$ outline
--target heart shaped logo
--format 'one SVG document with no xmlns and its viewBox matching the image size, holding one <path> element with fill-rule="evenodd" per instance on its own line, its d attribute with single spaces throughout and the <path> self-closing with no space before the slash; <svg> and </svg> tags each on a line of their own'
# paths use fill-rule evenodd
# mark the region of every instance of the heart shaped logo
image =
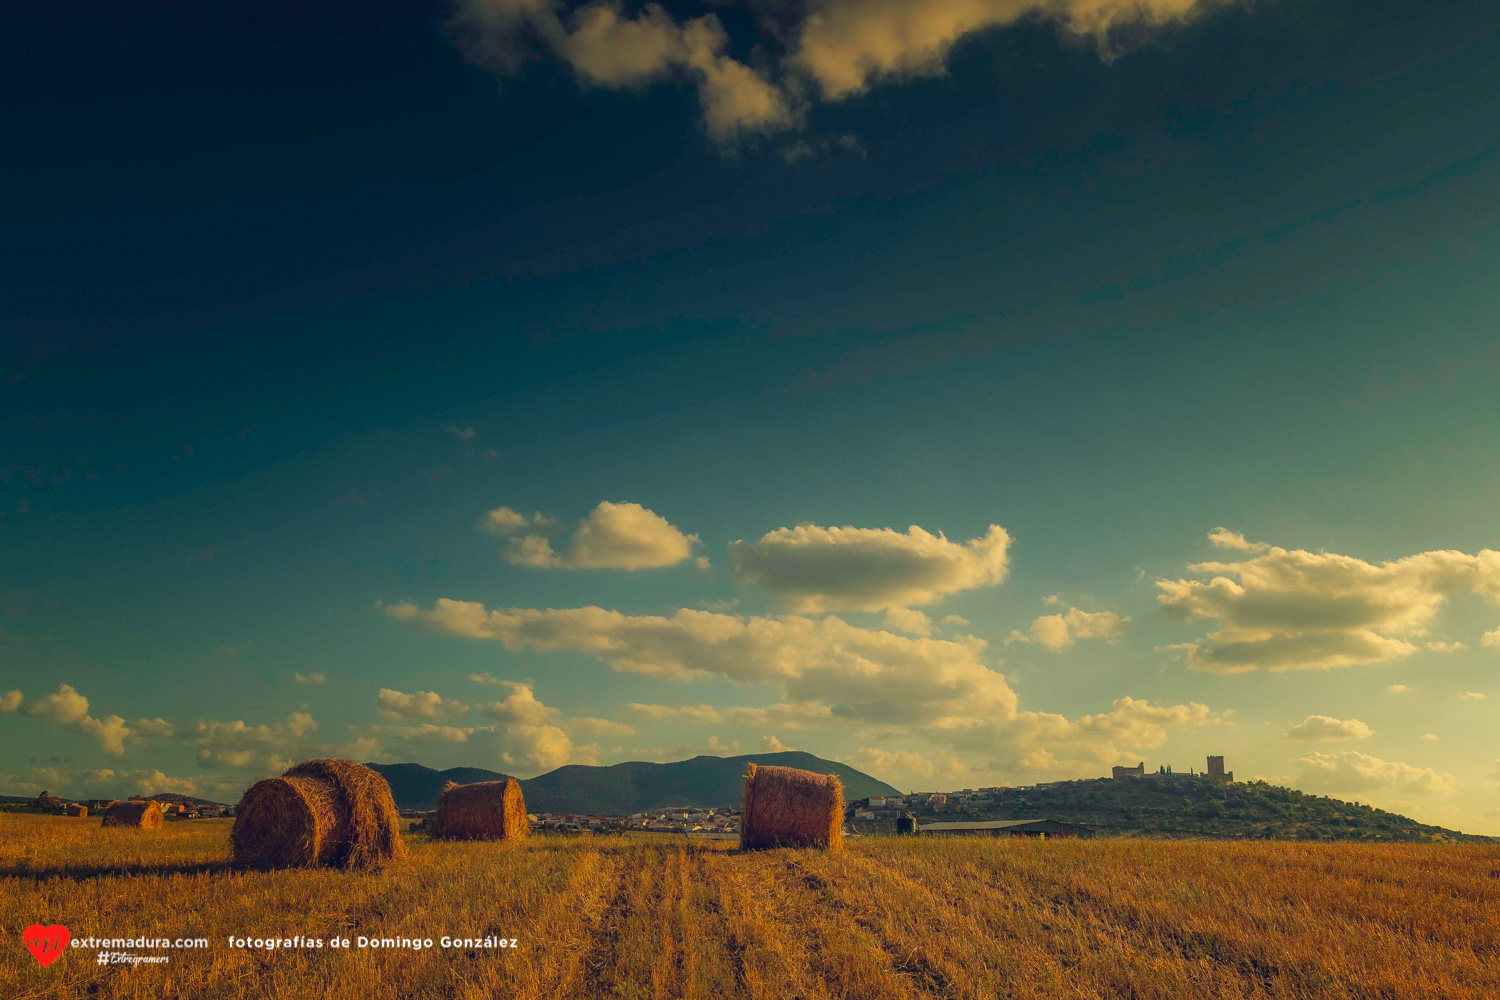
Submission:
<svg viewBox="0 0 1500 1000">
<path fill-rule="evenodd" d="M 28 927 L 23 934 L 23 940 L 25 945 L 43 967 L 48 966 L 61 956 L 63 952 L 70 944 L 71 936 L 67 928 L 62 925 L 43 926 L 38 924 Z"/>
</svg>

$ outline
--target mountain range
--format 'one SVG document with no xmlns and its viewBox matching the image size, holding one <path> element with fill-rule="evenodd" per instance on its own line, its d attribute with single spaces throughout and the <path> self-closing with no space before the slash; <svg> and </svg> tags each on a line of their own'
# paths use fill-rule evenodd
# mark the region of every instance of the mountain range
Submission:
<svg viewBox="0 0 1500 1000">
<path fill-rule="evenodd" d="M 798 750 L 728 757 L 700 756 L 673 763 L 626 762 L 609 766 L 568 765 L 533 778 L 520 780 L 529 813 L 543 812 L 623 815 L 646 810 L 692 806 L 715 807 L 739 804 L 747 763 L 792 767 L 840 777 L 846 800 L 898 793 L 897 789 L 851 767 Z M 444 786 L 450 781 L 462 784 L 506 779 L 509 775 L 478 768 L 461 767 L 440 771 L 416 763 L 367 764 L 387 779 L 399 809 L 433 809 Z"/>
</svg>

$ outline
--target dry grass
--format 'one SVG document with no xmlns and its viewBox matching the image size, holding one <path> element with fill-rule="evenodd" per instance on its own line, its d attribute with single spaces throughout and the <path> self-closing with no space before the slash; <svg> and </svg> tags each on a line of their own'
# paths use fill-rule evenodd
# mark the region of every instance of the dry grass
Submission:
<svg viewBox="0 0 1500 1000">
<path fill-rule="evenodd" d="M 786 847 L 817 847 L 837 850 L 842 847 L 843 835 L 844 804 L 841 781 L 838 777 L 788 767 L 761 766 L 751 762 L 745 772 L 741 816 L 740 848 L 747 849 Z"/>
<path fill-rule="evenodd" d="M 378 871 L 246 870 L 229 866 L 227 821 L 181 822 L 154 833 L 69 822 L 62 817 L 0 814 L 0 923 L 12 941 L 12 959 L 0 964 L 0 996 L 8 998 L 306 997 L 319 998 L 670 998 L 1071 998 L 1165 1000 L 1245 998 L 1490 1000 L 1500 996 L 1500 846 L 859 838 L 842 851 L 788 850 L 741 853 L 726 845 L 669 838 L 530 838 L 521 845 L 439 841 L 409 833 L 410 858 Z M 33 923 L 63 923 L 76 938 L 99 934 L 210 938 L 207 951 L 170 951 L 166 966 L 96 966 L 80 951 L 43 970 L 19 949 L 20 930 Z M 248 951 L 228 948 L 228 935 L 518 937 L 517 950 Z"/>
<path fill-rule="evenodd" d="M 505 780 L 482 782 L 463 785 L 451 782 L 443 789 L 434 820 L 433 835 L 445 839 L 487 839 L 520 840 L 530 833 L 530 825 L 520 784 L 515 778 Z"/>
</svg>

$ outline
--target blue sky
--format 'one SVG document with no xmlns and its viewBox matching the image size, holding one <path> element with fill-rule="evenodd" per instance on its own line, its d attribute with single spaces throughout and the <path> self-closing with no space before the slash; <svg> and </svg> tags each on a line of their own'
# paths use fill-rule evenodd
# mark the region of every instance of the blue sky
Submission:
<svg viewBox="0 0 1500 1000">
<path fill-rule="evenodd" d="M 1116 762 L 1196 766 L 1220 752 L 1234 769 L 1475 831 L 1500 833 L 1500 748 L 1493 739 L 1500 659 L 1500 396 L 1496 304 L 1500 23 L 1480 5 L 1453 3 L 1100 4 L 763 2 L 625 5 L 466 0 L 460 4 L 208 12 L 188 5 L 9 14 L 8 186 L 0 496 L 0 775 L 5 791 L 186 790 L 224 799 L 287 760 L 322 753 L 535 773 L 560 765 L 795 747 L 849 762 L 906 788 L 957 787 L 1103 774 Z"/>
</svg>

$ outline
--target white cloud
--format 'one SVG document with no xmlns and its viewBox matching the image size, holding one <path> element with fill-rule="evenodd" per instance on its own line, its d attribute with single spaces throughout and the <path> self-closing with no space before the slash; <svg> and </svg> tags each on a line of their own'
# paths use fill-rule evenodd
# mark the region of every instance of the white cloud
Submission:
<svg viewBox="0 0 1500 1000">
<path fill-rule="evenodd" d="M 1414 689 L 1406 685 L 1397 683 L 1397 684 L 1386 685 L 1385 692 L 1395 694 L 1402 694 L 1410 692 Z"/>
<path fill-rule="evenodd" d="M 657 513 L 635 503 L 600 502 L 575 528 L 568 551 L 558 555 L 547 539 L 561 524 L 538 513 L 529 517 L 504 506 L 487 513 L 484 526 L 491 533 L 509 536 L 505 557 L 511 564 L 539 568 L 606 568 L 630 571 L 676 565 L 689 559 L 699 536 L 685 534 Z"/>
<path fill-rule="evenodd" d="M 1500 647 L 1500 628 L 1495 629 L 1484 633 L 1481 640 L 1482 645 L 1488 647 Z"/>
<path fill-rule="evenodd" d="M 1215 619 L 1218 627 L 1203 640 L 1184 644 L 1190 668 L 1226 673 L 1257 670 L 1329 669 L 1405 658 L 1418 648 L 1402 636 L 1420 636 L 1449 595 L 1470 589 L 1493 603 L 1500 603 L 1500 552 L 1484 550 L 1474 556 L 1455 551 L 1431 551 L 1376 565 L 1348 556 L 1271 547 L 1255 557 L 1237 563 L 1203 563 L 1188 567 L 1191 573 L 1212 575 L 1210 580 L 1157 580 L 1158 599 L 1168 615 L 1183 623 L 1198 618 Z"/>
<path fill-rule="evenodd" d="M 776 753 L 790 751 L 795 749 L 783 743 L 780 739 L 773 735 L 767 735 L 762 737 L 761 744 L 761 751 L 765 753 Z"/>
<path fill-rule="evenodd" d="M 61 684 L 58 691 L 31 702 L 27 707 L 27 713 L 45 718 L 56 723 L 65 724 L 79 722 L 88 715 L 89 701 L 69 684 Z"/>
<path fill-rule="evenodd" d="M 132 735 L 132 730 L 123 718 L 117 715 L 110 715 L 102 719 L 89 715 L 89 700 L 69 684 L 60 684 L 58 691 L 25 704 L 27 713 L 61 725 L 72 725 L 99 741 L 102 749 L 115 756 L 123 755 L 125 740 Z M 4 702 L 12 706 L 5 711 L 14 711 L 22 706 L 23 699 L 19 691 L 11 691 L 4 696 Z"/>
<path fill-rule="evenodd" d="M 945 616 L 941 619 L 940 624 L 950 626 L 967 626 L 971 623 L 967 619 L 955 614 L 950 614 Z"/>
<path fill-rule="evenodd" d="M 582 568 L 613 568 L 625 570 L 671 566 L 688 559 L 699 536 L 685 534 L 659 515 L 636 503 L 613 503 L 606 501 L 599 504 L 574 532 L 568 559 L 570 565 Z"/>
<path fill-rule="evenodd" d="M 283 722 L 251 726 L 242 721 L 199 720 L 187 739 L 198 746 L 197 763 L 200 768 L 254 769 L 264 774 L 276 773 L 289 766 L 289 757 L 301 759 L 314 756 L 327 756 L 326 749 L 312 743 L 307 737 L 319 727 L 311 713 L 293 711 Z"/>
<path fill-rule="evenodd" d="M 622 706 L 623 711 L 653 721 L 671 720 L 694 723 L 717 724 L 735 724 L 761 728 L 801 729 L 835 720 L 830 706 L 816 702 L 795 703 L 781 703 L 763 707 L 743 706 L 716 707 L 708 705 L 669 706 L 651 704 L 629 703 Z"/>
<path fill-rule="evenodd" d="M 1463 642 L 1453 642 L 1435 641 L 1426 643 L 1426 648 L 1431 651 L 1443 653 L 1461 651 L 1469 649 Z"/>
<path fill-rule="evenodd" d="M 312 672 L 307 674 L 299 673 L 294 673 L 294 682 L 299 685 L 310 686 L 321 686 L 326 684 L 326 675 L 320 672 Z"/>
<path fill-rule="evenodd" d="M 134 735 L 141 738 L 149 738 L 164 739 L 171 738 L 175 732 L 173 725 L 165 719 L 157 718 L 140 718 L 131 723 L 130 727 Z"/>
<path fill-rule="evenodd" d="M 952 777 L 964 773 L 965 769 L 959 760 L 953 755 L 943 755 L 936 760 L 918 751 L 893 751 L 872 747 L 862 747 L 844 758 L 845 763 L 876 778 L 899 787 L 910 785 L 912 779 L 929 779 L 939 776 Z"/>
<path fill-rule="evenodd" d="M 455 425 L 445 425 L 443 429 L 447 432 L 452 434 L 461 441 L 465 442 L 469 442 L 474 440 L 476 433 L 473 427 L 462 427 Z"/>
<path fill-rule="evenodd" d="M 728 144 L 742 136 L 785 129 L 797 119 L 787 95 L 754 68 L 725 54 L 730 40 L 717 16 L 709 14 L 679 23 L 658 5 L 648 4 L 636 17 L 624 13 L 616 0 L 597 0 L 568 8 L 557 0 L 460 0 L 454 23 L 467 58 L 500 74 L 514 73 L 528 57 L 529 40 L 535 38 L 585 84 L 613 88 L 638 88 L 665 79 L 686 79 L 696 84 L 706 130 L 717 141 Z"/>
<path fill-rule="evenodd" d="M 1374 735 L 1374 731 L 1367 725 L 1358 719 L 1343 720 L 1323 715 L 1308 715 L 1299 723 L 1295 725 L 1284 735 L 1290 739 L 1325 741 L 1349 739 L 1363 739 Z"/>
<path fill-rule="evenodd" d="M 754 542 L 734 541 L 729 547 L 737 581 L 754 584 L 780 598 L 792 612 L 813 613 L 843 610 L 902 610 L 935 602 L 950 593 L 1000 584 L 1007 574 L 1010 537 L 999 525 L 991 525 L 985 534 L 960 545 L 913 525 L 906 531 L 806 525 L 773 530 Z"/>
<path fill-rule="evenodd" d="M 378 710 L 381 715 L 393 719 L 441 719 L 466 714 L 469 710 L 469 705 L 456 700 L 443 698 L 435 692 L 428 691 L 408 694 L 393 689 L 383 688 L 378 691 Z"/>
<path fill-rule="evenodd" d="M 886 610 L 885 619 L 885 627 L 905 633 L 918 636 L 930 636 L 932 629 L 932 622 L 926 614 L 918 610 L 912 609 L 894 608 Z"/>
<path fill-rule="evenodd" d="M 1485 693 L 1468 691 L 1462 693 L 1458 696 L 1459 700 L 1468 701 L 1481 701 L 1486 699 Z"/>
<path fill-rule="evenodd" d="M 985 750 L 997 755 L 992 767 L 996 770 L 1062 770 L 1080 775 L 1096 772 L 1102 767 L 1136 759 L 1145 751 L 1160 747 L 1167 740 L 1170 728 L 1199 728 L 1223 725 L 1231 713 L 1214 711 L 1200 703 L 1160 705 L 1126 696 L 1115 701 L 1110 712 L 1086 715 L 1074 720 L 1058 714 L 1032 711 L 1020 711 L 1012 725 L 964 734 L 958 745 L 966 749 Z"/>
<path fill-rule="evenodd" d="M 561 714 L 558 710 L 545 705 L 535 698 L 534 692 L 528 685 L 512 682 L 500 682 L 512 692 L 504 700 L 481 706 L 480 713 L 506 723 L 519 724 L 543 724 L 558 718 Z"/>
<path fill-rule="evenodd" d="M 1219 526 L 1209 533 L 1208 539 L 1213 546 L 1220 548 L 1250 552 L 1264 552 L 1269 550 L 1270 546 L 1264 543 L 1254 543 L 1247 541 L 1244 535 Z"/>
<path fill-rule="evenodd" d="M 1421 768 L 1402 762 L 1388 761 L 1351 750 L 1328 754 L 1313 752 L 1295 760 L 1300 769 L 1296 779 L 1298 785 L 1308 790 L 1326 792 L 1351 792 L 1388 788 L 1409 793 L 1426 793 L 1449 794 L 1455 790 L 1455 777 L 1450 773 L 1441 773 L 1429 768 Z"/>
<path fill-rule="evenodd" d="M 1130 619 L 1121 617 L 1113 612 L 1085 612 L 1077 608 L 1070 608 L 1066 614 L 1057 614 L 1038 617 L 1031 625 L 1028 633 L 1012 630 L 1007 641 L 1036 642 L 1055 652 L 1070 647 L 1079 639 L 1101 638 L 1112 641 L 1122 637 Z"/>
<path fill-rule="evenodd" d="M 12 690 L 0 696 L 0 712 L 13 712 L 18 710 L 23 700 L 23 693 L 19 690 Z"/>
<path fill-rule="evenodd" d="M 801 26 L 789 62 L 813 82 L 824 99 L 837 101 L 862 93 L 875 83 L 944 74 L 949 52 L 961 39 L 1035 15 L 1054 17 L 1069 32 L 1096 38 L 1103 45 L 1111 26 L 1126 21 L 1160 23 L 1187 18 L 1195 9 L 1195 0 L 1061 0 L 1052 4 L 1025 0 L 815 0 L 808 4 L 808 16 Z"/>
<path fill-rule="evenodd" d="M 715 676 L 739 682 L 773 684 L 794 702 L 814 701 L 830 705 L 833 715 L 874 722 L 921 723 L 937 726 L 971 725 L 1014 716 L 1015 697 L 1001 674 L 984 666 L 978 658 L 984 643 L 901 637 L 889 632 L 857 628 L 839 619 L 741 617 L 680 608 L 672 617 L 632 616 L 596 607 L 565 609 L 486 609 L 478 603 L 440 599 L 430 612 L 395 606 L 394 618 L 415 617 L 430 626 L 449 633 L 502 642 L 508 649 L 571 650 L 589 654 L 620 671 L 673 680 Z"/>
<path fill-rule="evenodd" d="M 1429 733 L 1420 737 L 1421 740 L 1426 741 L 1438 741 L 1439 737 L 1437 734 Z"/>
</svg>

